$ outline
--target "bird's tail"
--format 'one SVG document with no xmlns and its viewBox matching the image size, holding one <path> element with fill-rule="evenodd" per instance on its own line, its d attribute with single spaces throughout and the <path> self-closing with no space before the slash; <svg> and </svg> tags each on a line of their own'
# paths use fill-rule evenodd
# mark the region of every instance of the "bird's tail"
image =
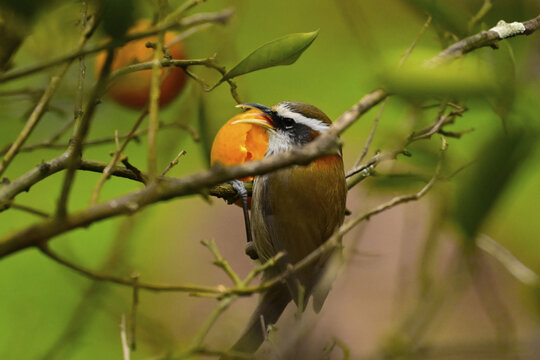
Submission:
<svg viewBox="0 0 540 360">
<path fill-rule="evenodd" d="M 268 290 L 262 297 L 257 307 L 251 317 L 246 328 L 238 341 L 233 346 L 230 351 L 231 354 L 238 353 L 253 353 L 258 349 L 265 339 L 266 329 L 267 325 L 275 324 L 291 299 L 288 289 L 285 285 L 280 284 Z M 235 359 L 234 355 L 221 358 L 229 360 Z"/>
</svg>

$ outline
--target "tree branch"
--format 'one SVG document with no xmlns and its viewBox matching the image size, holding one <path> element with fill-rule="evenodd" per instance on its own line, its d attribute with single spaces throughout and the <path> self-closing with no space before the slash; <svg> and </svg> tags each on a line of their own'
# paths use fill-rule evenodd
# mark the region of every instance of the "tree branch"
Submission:
<svg viewBox="0 0 540 360">
<path fill-rule="evenodd" d="M 7 236 L 0 240 L 0 257 L 7 255 L 30 246 L 34 246 L 55 236 L 76 228 L 89 225 L 97 221 L 119 215 L 133 213 L 151 204 L 182 196 L 197 194 L 213 186 L 226 181 L 251 175 L 257 175 L 295 164 L 306 164 L 319 157 L 333 153 L 339 145 L 337 136 L 353 123 L 360 116 L 385 98 L 387 94 L 381 90 L 377 90 L 365 96 L 354 106 L 340 117 L 327 132 L 308 145 L 290 152 L 233 167 L 215 166 L 208 170 L 182 178 L 164 182 L 152 183 L 146 188 L 130 194 L 122 196 L 101 204 L 94 205 L 82 211 L 68 215 L 64 218 L 48 220 Z"/>
<path fill-rule="evenodd" d="M 27 152 L 45 148 L 50 149 L 65 149 L 70 145 L 67 143 L 55 143 L 62 134 L 66 131 L 68 127 L 72 125 L 73 121 L 70 121 L 66 123 L 64 127 L 50 138 L 44 141 L 23 146 L 19 149 L 19 152 Z M 200 141 L 200 136 L 197 130 L 190 125 L 175 121 L 175 122 L 160 123 L 159 130 L 174 128 L 181 129 L 187 131 L 195 142 Z M 83 143 L 83 147 L 101 145 L 115 142 L 115 136 L 110 136 L 91 140 L 88 140 Z M 136 131 L 133 135 L 133 139 L 147 134 L 149 128 L 145 128 Z M 128 138 L 129 133 L 117 136 L 121 140 Z M 7 152 L 7 149 L 0 150 L 0 156 Z"/>
<path fill-rule="evenodd" d="M 47 87 L 33 110 L 24 127 L 17 138 L 8 150 L 0 163 L 0 176 L 1 176 L 32 132 L 46 111 L 49 102 L 55 93 L 61 80 L 67 72 L 75 57 L 65 62 L 56 75 L 51 78 Z M 90 35 L 94 30 L 97 25 L 94 17 L 92 17 L 90 22 L 85 27 L 77 45 L 77 51 L 80 51 L 86 43 Z"/>
<path fill-rule="evenodd" d="M 103 219 L 124 214 L 132 213 L 141 209 L 148 205 L 178 197 L 200 193 L 215 185 L 234 179 L 251 175 L 259 175 L 295 164 L 300 165 L 306 164 L 317 158 L 334 152 L 339 146 L 338 135 L 346 129 L 360 116 L 389 96 L 384 90 L 377 90 L 366 95 L 355 105 L 336 120 L 329 130 L 305 147 L 275 156 L 237 166 L 230 167 L 216 166 L 208 170 L 182 178 L 169 181 L 160 181 L 136 192 L 119 197 L 67 216 L 63 220 L 53 219 L 47 220 L 6 236 L 0 240 L 0 258 L 25 248 L 36 245 L 55 236 L 76 228 L 86 226 Z M 485 46 L 484 35 L 466 39 L 468 51 Z M 523 33 L 530 33 L 537 28 L 540 18 L 528 21 L 525 26 L 527 30 Z M 445 58 L 449 56 L 446 49 L 437 58 Z M 498 34 L 492 31 L 488 33 Z"/>
<path fill-rule="evenodd" d="M 182 29 L 205 23 L 226 23 L 233 13 L 232 9 L 227 9 L 222 11 L 213 13 L 200 13 L 184 18 L 179 21 L 173 21 L 154 28 L 150 30 L 129 35 L 120 41 L 111 40 L 103 44 L 97 45 L 81 50 L 77 50 L 47 62 L 8 72 L 0 76 L 0 83 L 5 82 L 42 71 L 49 68 L 53 67 L 80 57 L 119 47 L 131 41 L 151 36 L 165 30 Z"/>
<path fill-rule="evenodd" d="M 433 67 L 448 63 L 476 49 L 487 46 L 494 47 L 499 40 L 520 35 L 529 35 L 536 31 L 540 26 L 540 14 L 536 18 L 520 23 L 516 23 L 508 24 L 503 21 L 501 21 L 494 27 L 487 31 L 483 31 L 477 34 L 468 37 L 455 43 L 431 59 L 426 62 L 426 66 Z M 512 25 L 514 24 L 520 24 L 516 28 L 520 30 L 510 31 L 500 31 L 505 26 Z"/>
</svg>

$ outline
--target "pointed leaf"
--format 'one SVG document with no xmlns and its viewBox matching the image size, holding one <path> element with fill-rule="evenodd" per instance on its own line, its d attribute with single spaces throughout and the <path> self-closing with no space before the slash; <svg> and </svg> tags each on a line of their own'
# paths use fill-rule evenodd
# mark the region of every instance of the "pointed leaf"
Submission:
<svg viewBox="0 0 540 360">
<path fill-rule="evenodd" d="M 533 153 L 538 140 L 538 135 L 531 129 L 526 130 L 511 131 L 506 134 L 494 136 L 481 150 L 474 167 L 470 168 L 462 179 L 457 190 L 453 217 L 464 233 L 466 241 L 474 240 L 481 226 L 498 199 L 511 182 L 522 164 Z"/>
<path fill-rule="evenodd" d="M 220 82 L 222 82 L 247 73 L 275 66 L 293 64 L 307 48 L 308 48 L 318 35 L 318 30 L 313 32 L 290 34 L 266 43 L 254 51 L 224 75 Z"/>
</svg>

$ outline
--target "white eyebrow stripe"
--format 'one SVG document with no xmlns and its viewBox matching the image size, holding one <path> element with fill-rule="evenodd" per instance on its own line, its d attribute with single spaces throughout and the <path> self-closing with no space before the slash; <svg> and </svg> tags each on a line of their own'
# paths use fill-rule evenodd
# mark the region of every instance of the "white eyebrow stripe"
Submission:
<svg viewBox="0 0 540 360">
<path fill-rule="evenodd" d="M 275 111 L 281 116 L 287 118 L 291 118 L 297 123 L 305 125 L 316 131 L 321 133 L 327 131 L 330 125 L 326 123 L 317 119 L 310 118 L 298 113 L 291 111 L 285 104 L 280 104 L 275 107 Z"/>
</svg>

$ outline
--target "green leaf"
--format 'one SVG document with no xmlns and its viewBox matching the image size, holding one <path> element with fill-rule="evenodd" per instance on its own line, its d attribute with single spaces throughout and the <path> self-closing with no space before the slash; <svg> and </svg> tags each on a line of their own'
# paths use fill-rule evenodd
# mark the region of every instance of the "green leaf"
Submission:
<svg viewBox="0 0 540 360">
<path fill-rule="evenodd" d="M 484 221 L 500 196 L 510 183 L 517 171 L 531 153 L 539 140 L 536 132 L 529 130 L 511 131 L 507 134 L 497 136 L 488 141 L 481 150 L 475 166 L 468 170 L 458 188 L 454 210 L 454 219 L 464 232 L 465 240 L 472 241 L 475 237 Z"/>
<path fill-rule="evenodd" d="M 494 93 L 496 89 L 494 82 L 495 75 L 486 69 L 478 69 L 473 62 L 462 63 L 442 68 L 431 69 L 420 66 L 406 66 L 399 69 L 392 68 L 386 70 L 379 75 L 379 78 L 389 92 L 408 98 L 418 98 L 449 97 L 454 98 L 479 97 L 483 97 Z"/>
<path fill-rule="evenodd" d="M 238 76 L 259 70 L 275 66 L 293 64 L 300 56 L 311 44 L 317 37 L 319 30 L 312 32 L 290 34 L 264 44 L 255 50 L 224 75 L 220 81 L 220 83 Z"/>
</svg>

